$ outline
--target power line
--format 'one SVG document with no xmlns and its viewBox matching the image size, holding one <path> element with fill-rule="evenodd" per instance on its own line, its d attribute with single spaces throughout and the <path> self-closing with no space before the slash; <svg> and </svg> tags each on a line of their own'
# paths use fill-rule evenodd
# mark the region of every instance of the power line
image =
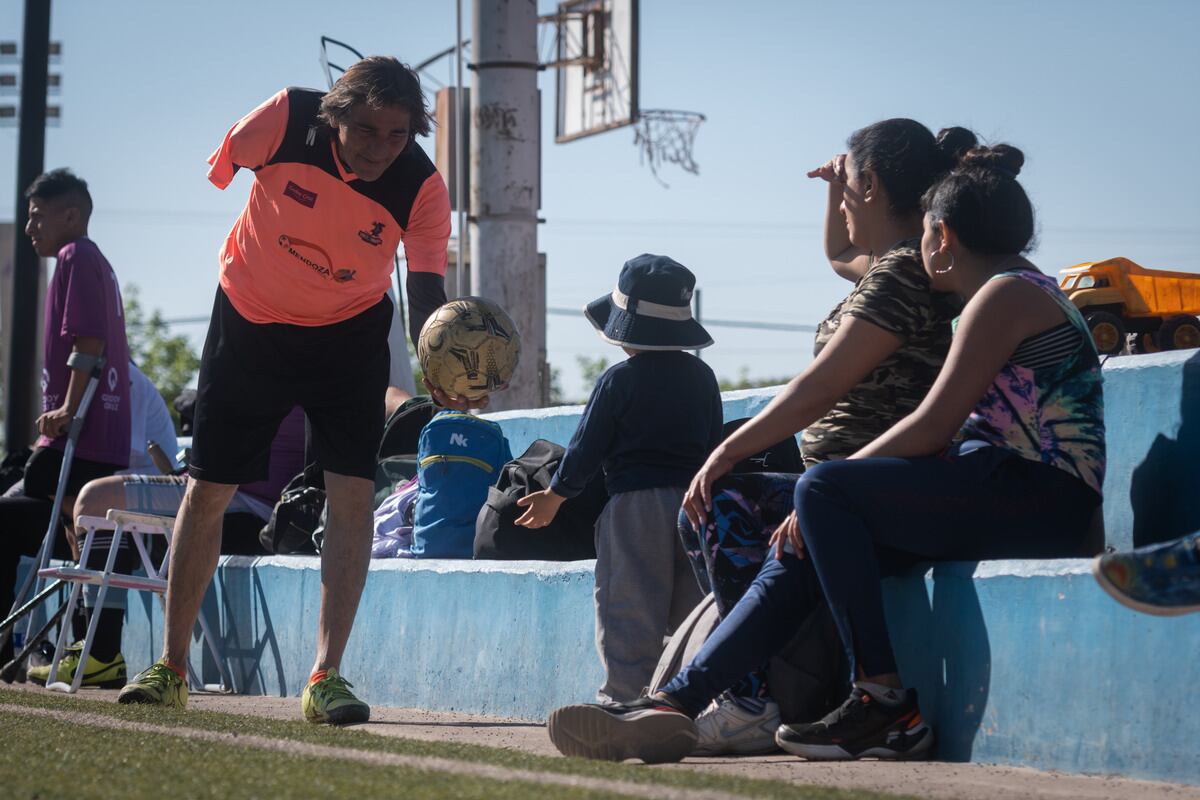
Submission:
<svg viewBox="0 0 1200 800">
<path fill-rule="evenodd" d="M 817 331 L 817 326 L 805 324 L 768 322 L 740 320 L 728 320 L 704 318 L 700 321 L 706 326 L 778 331 L 799 332 L 811 333 Z M 578 309 L 559 307 L 547 307 L 547 314 L 566 316 L 577 316 L 582 312 Z"/>
<path fill-rule="evenodd" d="M 762 330 L 811 333 L 817 331 L 817 326 L 805 324 L 765 322 L 758 321 L 710 319 L 705 319 L 701 322 L 707 326 Z M 167 325 L 183 325 L 209 323 L 210 316 L 195 316 L 193 317 L 180 317 L 160 320 Z M 577 316 L 581 313 L 579 309 L 560 307 L 547 307 L 547 313 L 552 315 L 567 316 Z M 142 323 L 143 328 L 147 323 Z"/>
</svg>

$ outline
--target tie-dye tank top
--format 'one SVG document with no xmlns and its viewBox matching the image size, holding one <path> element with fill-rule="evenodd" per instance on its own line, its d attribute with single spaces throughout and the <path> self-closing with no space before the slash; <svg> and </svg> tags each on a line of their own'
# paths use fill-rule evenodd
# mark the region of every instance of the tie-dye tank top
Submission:
<svg viewBox="0 0 1200 800">
<path fill-rule="evenodd" d="M 1102 377 L 1097 351 L 1082 315 L 1061 291 L 1053 279 L 1037 271 L 1023 269 L 1000 272 L 992 278 L 1015 277 L 1037 285 L 1055 299 L 1069 321 L 1083 336 L 1074 353 L 1050 366 L 1021 366 L 1010 357 L 962 428 L 960 439 L 979 440 L 1015 451 L 1022 457 L 1057 467 L 1081 479 L 1098 493 L 1102 491 L 1106 462 Z"/>
</svg>

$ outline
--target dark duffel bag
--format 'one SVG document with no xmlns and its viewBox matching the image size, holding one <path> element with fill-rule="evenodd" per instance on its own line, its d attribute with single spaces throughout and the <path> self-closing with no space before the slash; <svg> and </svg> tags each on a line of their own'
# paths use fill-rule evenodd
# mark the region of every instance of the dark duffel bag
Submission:
<svg viewBox="0 0 1200 800">
<path fill-rule="evenodd" d="M 473 553 L 475 559 L 568 561 L 596 558 L 594 531 L 595 523 L 608 498 L 604 486 L 602 473 L 598 471 L 581 494 L 564 502 L 548 527 L 535 530 L 517 526 L 514 521 L 525 511 L 516 502 L 528 494 L 548 488 L 565 452 L 562 446 L 540 439 L 533 442 L 524 454 L 503 465 L 496 484 L 489 489 L 487 499 L 477 518 Z"/>
<path fill-rule="evenodd" d="M 805 472 L 803 462 L 798 444 L 794 436 L 790 436 L 762 451 L 739 462 L 732 468 L 731 473 L 786 473 L 797 474 Z M 726 422 L 723 427 L 723 438 L 727 438 L 751 419 L 742 418 Z"/>
<path fill-rule="evenodd" d="M 421 431 L 439 409 L 429 396 L 417 396 L 406 401 L 399 406 L 386 421 L 377 456 L 378 461 L 397 456 L 416 457 Z"/>
<path fill-rule="evenodd" d="M 291 480 L 282 493 L 272 512 L 270 519 L 259 533 L 259 542 L 266 552 L 279 555 L 298 554 L 316 554 L 319 550 L 319 538 L 314 539 L 314 535 L 322 525 L 326 498 L 325 491 L 312 485 L 306 473 L 301 473 Z"/>
</svg>

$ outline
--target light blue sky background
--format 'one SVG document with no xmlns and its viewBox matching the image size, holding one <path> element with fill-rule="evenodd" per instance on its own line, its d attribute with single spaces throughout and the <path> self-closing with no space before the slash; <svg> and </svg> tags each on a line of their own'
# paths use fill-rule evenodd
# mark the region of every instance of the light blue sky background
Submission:
<svg viewBox="0 0 1200 800">
<path fill-rule="evenodd" d="M 550 305 L 578 307 L 609 289 L 623 260 L 644 251 L 668 253 L 698 273 L 706 317 L 816 323 L 848 289 L 823 262 L 820 235 L 825 190 L 803 174 L 841 149 L 851 130 L 886 116 L 912 116 L 934 129 L 956 123 L 1023 148 L 1028 158 L 1022 178 L 1037 207 L 1040 236 L 1034 260 L 1046 270 L 1123 254 L 1147 266 L 1200 272 L 1200 47 L 1200 4 L 1190 0 L 950 2 L 641 0 L 641 105 L 702 111 L 709 118 L 696 139 L 699 178 L 666 168 L 667 190 L 640 164 L 629 128 L 566 145 L 553 145 L 553 74 L 543 73 L 543 217 L 538 246 L 548 254 Z M 204 159 L 238 117 L 284 85 L 323 86 L 317 43 L 322 34 L 415 63 L 454 42 L 454 4 L 448 0 L 286 0 L 214 0 L 187 2 L 53 0 L 52 37 L 63 42 L 63 123 L 48 133 L 46 165 L 72 167 L 90 182 L 98 206 L 91 231 L 126 284 L 137 284 L 146 303 L 172 318 L 207 314 L 216 283 L 216 251 L 246 197 L 249 175 L 222 193 L 206 182 Z M 811 359 L 811 335 L 719 330 L 706 357 L 722 375 L 791 375 Z M 579 316 L 549 319 L 549 353 L 569 396 L 583 396 L 574 357 L 617 354 Z M 16 130 L 0 131 L 0 219 L 13 217 Z M 0 39 L 20 39 L 22 2 L 0 0 Z M 182 328 L 200 343 L 204 326 Z"/>
</svg>

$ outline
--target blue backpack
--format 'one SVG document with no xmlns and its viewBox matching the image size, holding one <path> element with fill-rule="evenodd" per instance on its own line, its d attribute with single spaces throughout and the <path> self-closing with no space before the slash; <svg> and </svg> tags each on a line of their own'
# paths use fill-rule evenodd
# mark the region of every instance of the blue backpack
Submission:
<svg viewBox="0 0 1200 800">
<path fill-rule="evenodd" d="M 489 487 L 496 481 L 501 467 L 512 458 L 509 444 L 497 423 L 459 412 L 442 410 L 421 431 L 418 448 L 418 471 L 419 491 L 414 510 L 412 556 L 418 558 L 471 558 L 477 517 L 486 500 Z"/>
</svg>

